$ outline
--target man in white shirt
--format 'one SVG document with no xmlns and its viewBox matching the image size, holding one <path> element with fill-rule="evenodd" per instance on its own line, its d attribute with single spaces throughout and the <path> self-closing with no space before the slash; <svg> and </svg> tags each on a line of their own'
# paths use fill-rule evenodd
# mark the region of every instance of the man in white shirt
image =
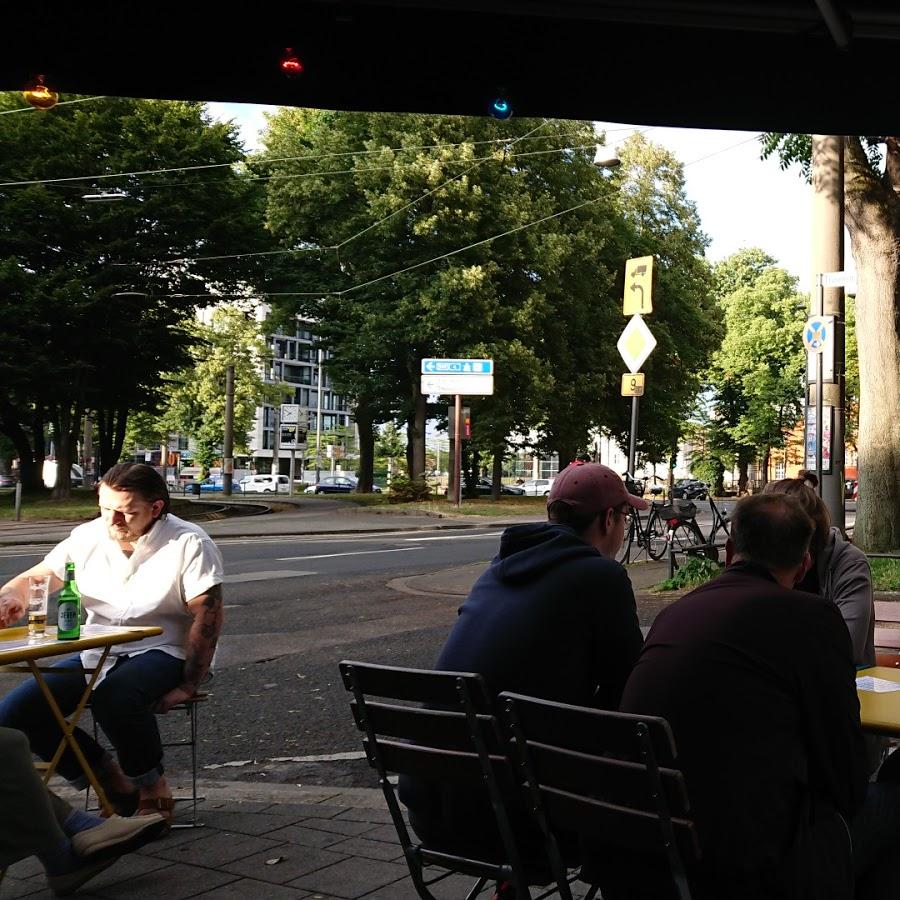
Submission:
<svg viewBox="0 0 900 900">
<path fill-rule="evenodd" d="M 78 728 L 75 734 L 89 764 L 97 772 L 119 812 L 172 812 L 171 793 L 163 776 L 161 743 L 154 713 L 163 712 L 193 695 L 208 674 L 223 620 L 222 599 L 223 564 L 218 549 L 203 529 L 169 514 L 170 501 L 165 482 L 153 468 L 142 464 L 122 463 L 109 470 L 98 485 L 100 518 L 79 526 L 38 564 L 0 587 L 0 628 L 23 618 L 27 607 L 27 588 L 29 575 L 50 575 L 52 591 L 61 587 L 67 561 L 75 562 L 75 577 L 87 615 L 87 625 L 160 626 L 163 634 L 113 649 L 92 695 L 92 713 L 118 753 L 118 764 L 89 735 Z M 34 752 L 46 760 L 52 757 L 62 735 L 35 683 L 26 681 L 0 701 L 0 725 L 26 732 Z M 74 710 L 83 689 L 72 670 L 95 667 L 100 652 L 91 650 L 56 664 L 61 673 L 48 673 L 45 679 L 65 715 Z M 59 762 L 58 771 L 78 787 L 87 785 L 73 755 L 67 751 Z"/>
</svg>

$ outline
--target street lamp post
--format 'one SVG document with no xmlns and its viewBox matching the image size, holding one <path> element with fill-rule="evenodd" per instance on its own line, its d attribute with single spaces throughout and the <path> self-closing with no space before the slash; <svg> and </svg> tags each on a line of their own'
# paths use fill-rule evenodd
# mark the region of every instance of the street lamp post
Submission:
<svg viewBox="0 0 900 900">
<path fill-rule="evenodd" d="M 321 441 L 322 419 L 322 394 L 323 352 L 320 347 L 317 352 L 317 405 L 316 428 L 316 483 L 320 481 L 321 458 Z"/>
</svg>

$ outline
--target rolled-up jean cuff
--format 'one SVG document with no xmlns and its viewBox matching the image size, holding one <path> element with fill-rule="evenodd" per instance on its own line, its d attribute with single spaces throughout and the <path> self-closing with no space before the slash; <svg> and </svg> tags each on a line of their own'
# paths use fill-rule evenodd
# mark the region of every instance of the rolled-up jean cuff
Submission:
<svg viewBox="0 0 900 900">
<path fill-rule="evenodd" d="M 149 771 L 137 776 L 127 776 L 134 784 L 137 788 L 147 788 L 153 786 L 162 777 L 164 770 L 162 765 L 158 765 Z"/>
</svg>

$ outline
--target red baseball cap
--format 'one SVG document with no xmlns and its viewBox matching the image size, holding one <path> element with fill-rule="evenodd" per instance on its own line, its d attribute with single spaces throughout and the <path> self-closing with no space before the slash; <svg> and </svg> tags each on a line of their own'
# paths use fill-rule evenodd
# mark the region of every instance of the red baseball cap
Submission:
<svg viewBox="0 0 900 900">
<path fill-rule="evenodd" d="M 612 469 L 602 464 L 574 461 L 556 476 L 548 496 L 548 505 L 556 501 L 566 502 L 573 509 L 588 515 L 599 514 L 609 508 L 618 508 L 627 503 L 632 507 L 639 510 L 646 510 L 650 504 L 641 498 L 628 493 L 620 476 Z"/>
</svg>

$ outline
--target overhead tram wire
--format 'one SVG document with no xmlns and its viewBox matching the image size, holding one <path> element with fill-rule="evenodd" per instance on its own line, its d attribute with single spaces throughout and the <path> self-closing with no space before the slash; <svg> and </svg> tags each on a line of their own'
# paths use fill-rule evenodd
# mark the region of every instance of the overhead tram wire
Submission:
<svg viewBox="0 0 900 900">
<path fill-rule="evenodd" d="M 124 172 L 79 176 L 0 182 L 0 188 L 26 186 L 41 184 L 61 184 L 69 182 L 131 177 L 222 168 L 230 168 L 245 161 L 236 160 L 228 163 L 217 163 Z M 354 150 L 323 154 L 309 154 L 298 156 L 279 157 L 265 160 L 271 163 L 279 162 L 304 161 L 353 156 L 371 155 L 386 152 L 402 153 L 423 150 L 438 150 L 467 145 L 478 146 L 486 144 L 507 144 L 526 139 L 525 135 L 512 140 L 508 137 L 499 138 L 482 141 L 467 141 L 409 147 L 379 148 L 371 150 Z M 581 131 L 555 135 L 545 135 L 527 138 L 531 140 L 538 139 L 562 138 L 581 134 Z M 624 127 L 621 129 L 609 130 L 607 134 L 633 129 Z"/>
</svg>

